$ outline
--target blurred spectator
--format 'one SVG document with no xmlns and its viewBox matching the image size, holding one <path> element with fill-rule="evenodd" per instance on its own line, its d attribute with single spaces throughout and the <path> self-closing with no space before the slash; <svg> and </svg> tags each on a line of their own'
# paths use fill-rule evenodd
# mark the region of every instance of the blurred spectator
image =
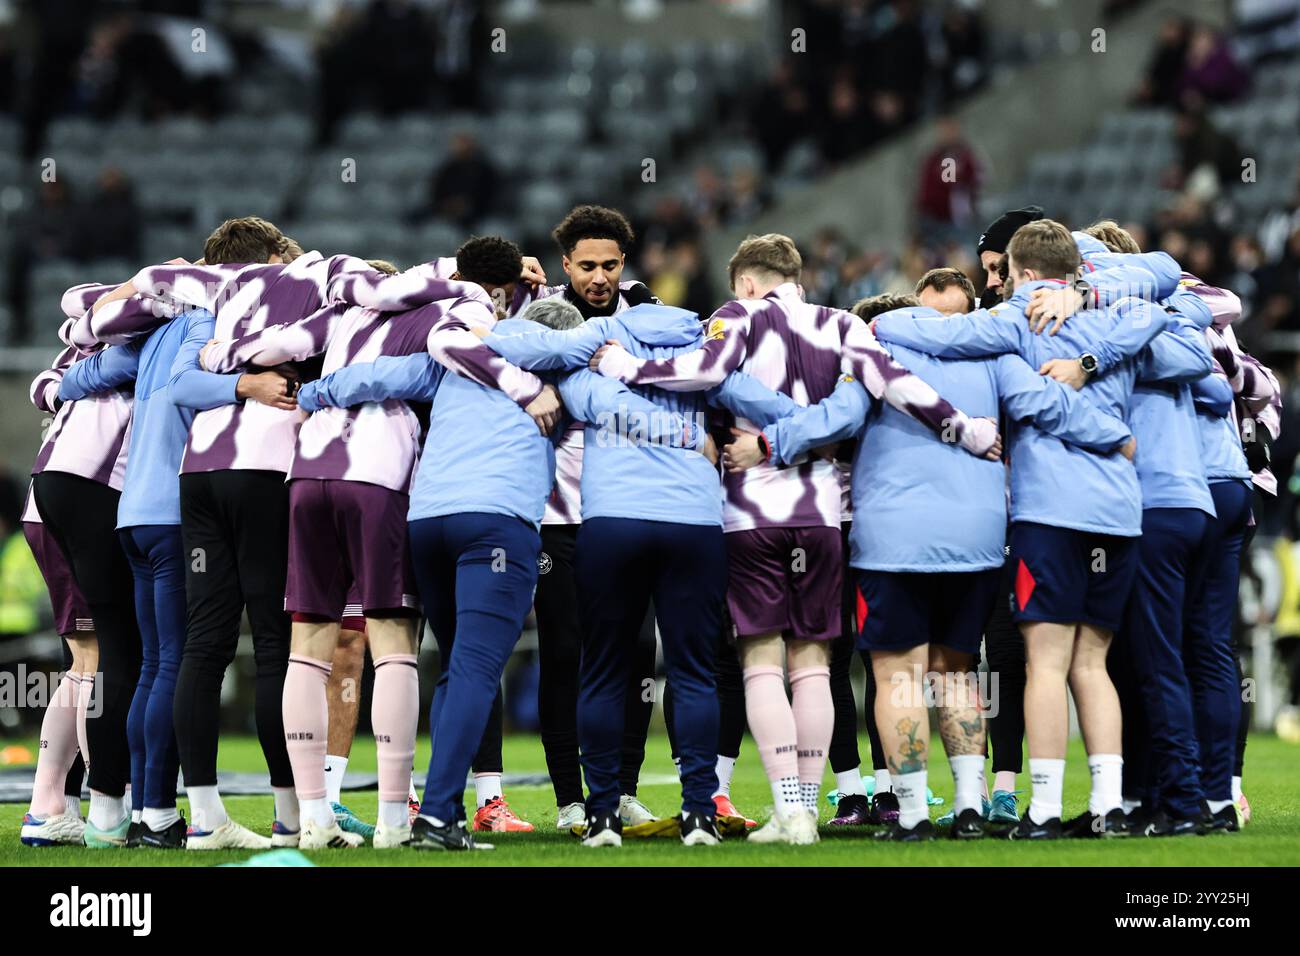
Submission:
<svg viewBox="0 0 1300 956">
<path fill-rule="evenodd" d="M 31 325 L 28 312 L 29 298 L 28 280 L 32 269 L 41 262 L 59 259 L 77 259 L 80 253 L 79 243 L 80 219 L 64 179 L 42 183 L 35 207 L 19 219 L 14 229 L 14 240 L 10 245 L 7 265 L 10 300 L 13 311 L 12 336 L 17 345 L 28 341 Z"/>
<path fill-rule="evenodd" d="M 430 183 L 428 204 L 412 213 L 415 220 L 431 216 L 451 221 L 467 229 L 488 214 L 492 208 L 499 179 L 496 169 L 482 151 L 476 138 L 471 133 L 461 132 L 453 135 L 449 159 L 434 172 Z"/>
<path fill-rule="evenodd" d="M 1226 185 L 1240 181 L 1240 149 L 1233 138 L 1217 129 L 1199 106 L 1189 106 L 1180 110 L 1175 123 L 1174 136 L 1178 152 L 1178 163 L 1173 181 L 1166 185 L 1181 190 L 1199 170 L 1212 175 L 1216 194 L 1220 185 Z"/>
<path fill-rule="evenodd" d="M 1195 25 L 1190 32 L 1184 69 L 1178 85 L 1179 101 L 1188 102 L 1189 95 L 1216 103 L 1227 103 L 1240 98 L 1249 88 L 1249 76 L 1233 57 L 1227 38 L 1207 25 Z"/>
<path fill-rule="evenodd" d="M 928 22 L 918 0 L 804 0 L 786 5 L 788 25 L 802 29 L 815 55 L 793 52 L 779 62 L 749 109 L 749 127 L 763 150 L 769 172 L 777 170 L 791 146 L 815 131 L 819 156 L 831 165 L 849 160 L 918 119 L 927 101 L 944 105 L 979 88 L 987 76 L 988 45 L 981 12 L 968 4 L 948 3 Z"/>
<path fill-rule="evenodd" d="M 688 240 L 694 240 L 699 235 L 699 226 L 690 214 L 686 204 L 680 196 L 668 195 L 658 199 L 650 219 L 637 230 L 645 248 L 664 247 Z"/>
<path fill-rule="evenodd" d="M 1190 28 L 1189 20 L 1180 16 L 1171 16 L 1162 23 L 1155 48 L 1148 64 L 1145 77 L 1135 99 L 1138 104 L 1160 107 L 1172 107 L 1177 105 L 1186 61 Z"/>
<path fill-rule="evenodd" d="M 115 167 L 106 167 L 100 175 L 97 192 L 81 211 L 79 217 L 82 223 L 80 257 L 89 260 L 100 258 L 124 258 L 133 261 L 139 259 L 141 246 L 141 214 L 134 197 L 133 187 L 122 171 Z"/>
<path fill-rule="evenodd" d="M 940 119 L 936 125 L 936 144 L 921 162 L 917 191 L 917 206 L 918 228 L 923 242 L 929 245 L 966 238 L 976 226 L 975 206 L 982 177 L 982 169 L 974 148 L 966 139 L 958 121 L 951 115 Z"/>
<path fill-rule="evenodd" d="M 478 102 L 477 89 L 482 62 L 490 47 L 484 24 L 483 5 L 476 0 L 433 0 L 433 13 L 436 35 L 434 50 L 435 99 L 440 107 L 448 109 L 473 109 Z"/>
<path fill-rule="evenodd" d="M 435 57 L 430 54 L 437 49 L 435 25 L 425 11 L 409 0 L 372 0 L 363 11 L 342 3 L 320 38 L 317 54 L 321 100 L 318 141 L 328 142 L 339 119 L 349 111 L 365 107 L 388 115 L 429 106 L 433 86 Z"/>
<path fill-rule="evenodd" d="M 766 207 L 770 200 L 770 193 L 763 180 L 753 168 L 741 167 L 733 173 L 730 185 L 729 205 L 727 211 L 727 224 L 743 224 L 756 218 Z"/>
<path fill-rule="evenodd" d="M 812 127 L 809 94 L 805 84 L 798 80 L 793 62 L 789 57 L 779 61 L 750 111 L 750 128 L 763 152 L 768 171 L 778 170 L 791 144 L 808 135 Z"/>
<path fill-rule="evenodd" d="M 643 270 L 649 290 L 665 304 L 687 309 L 705 317 L 711 314 L 717 306 L 712 290 L 712 285 L 704 267 L 703 256 L 697 240 L 687 239 L 665 248 L 661 246 L 648 247 L 643 256 Z"/>
<path fill-rule="evenodd" d="M 725 186 L 714 166 L 702 164 L 695 168 L 692 178 L 691 186 L 686 198 L 687 207 L 701 229 L 707 230 L 718 226 L 727 210 L 727 199 Z"/>
<path fill-rule="evenodd" d="M 826 118 L 821 125 L 819 141 L 822 156 L 830 163 L 835 164 L 859 154 L 876 139 L 872 116 L 863 102 L 862 93 L 863 86 L 857 79 L 853 68 L 846 65 L 839 70 L 828 91 L 826 106 Z"/>
<path fill-rule="evenodd" d="M 1255 318 L 1262 327 L 1269 330 L 1300 331 L 1300 227 L 1291 234 L 1280 258 L 1277 262 L 1258 271 L 1258 305 Z"/>
<path fill-rule="evenodd" d="M 975 9 L 960 4 L 951 6 L 944 14 L 941 27 L 942 57 L 940 68 L 943 102 L 948 103 L 979 88 L 987 77 L 986 61 L 988 54 L 984 25 Z"/>
</svg>

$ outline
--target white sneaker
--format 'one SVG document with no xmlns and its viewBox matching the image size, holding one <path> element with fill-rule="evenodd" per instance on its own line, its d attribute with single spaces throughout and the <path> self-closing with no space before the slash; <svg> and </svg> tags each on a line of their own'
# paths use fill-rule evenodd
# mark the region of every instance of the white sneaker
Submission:
<svg viewBox="0 0 1300 956">
<path fill-rule="evenodd" d="M 79 816 L 67 812 L 47 817 L 42 821 L 29 813 L 24 816 L 20 834 L 21 843 L 30 846 L 45 846 L 63 844 L 82 845 L 86 823 Z"/>
<path fill-rule="evenodd" d="M 751 832 L 747 837 L 748 841 L 763 844 L 809 845 L 818 842 L 817 821 L 813 813 L 804 808 L 799 808 L 784 816 L 776 813 L 761 827 Z"/>
<path fill-rule="evenodd" d="M 556 829 L 562 832 L 571 832 L 576 828 L 580 829 L 585 826 L 586 820 L 585 805 L 580 802 L 574 802 L 559 808 L 556 823 Z"/>
<path fill-rule="evenodd" d="M 303 820 L 297 847 L 302 850 L 310 850 L 330 848 L 355 848 L 364 845 L 364 839 L 360 835 L 344 832 L 333 819 L 326 827 L 313 820 Z"/>
<path fill-rule="evenodd" d="M 619 832 L 611 828 L 607 828 L 590 837 L 584 837 L 581 842 L 584 847 L 622 847 L 622 837 Z"/>
<path fill-rule="evenodd" d="M 619 814 L 623 828 L 629 828 L 648 823 L 656 822 L 660 819 L 654 814 L 638 799 L 634 796 L 624 794 L 620 796 L 619 807 Z"/>
<path fill-rule="evenodd" d="M 411 838 L 411 828 L 409 824 L 402 826 L 389 826 L 377 821 L 372 839 L 372 846 L 377 849 L 383 849 L 399 847 L 408 844 Z"/>
<path fill-rule="evenodd" d="M 225 822 L 211 831 L 202 831 L 193 825 L 189 827 L 186 840 L 186 850 L 256 849 L 263 850 L 272 848 L 272 839 L 252 831 L 228 817 Z"/>
<path fill-rule="evenodd" d="M 816 811 L 806 808 L 801 812 L 793 814 L 786 824 L 792 838 L 790 842 L 795 845 L 811 845 L 819 842 L 818 819 Z"/>
</svg>

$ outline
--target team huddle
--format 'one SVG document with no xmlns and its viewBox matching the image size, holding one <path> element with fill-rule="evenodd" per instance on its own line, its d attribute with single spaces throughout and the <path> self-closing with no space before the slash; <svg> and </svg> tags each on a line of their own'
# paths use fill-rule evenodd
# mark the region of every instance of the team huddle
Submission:
<svg viewBox="0 0 1300 956">
<path fill-rule="evenodd" d="M 1245 722 L 1233 628 L 1240 557 L 1251 536 L 1253 489 L 1276 493 L 1267 453 L 1281 417 L 1278 381 L 1235 341 L 1238 297 L 1187 274 L 1164 252 L 1145 253 L 1111 220 L 1074 233 L 1032 207 L 1003 214 L 980 239 L 984 295 L 956 268 L 931 269 L 910 294 L 867 297 L 849 310 L 804 302 L 796 244 L 779 233 L 746 238 L 728 263 L 732 299 L 707 317 L 665 305 L 621 273 L 634 232 L 618 210 L 579 205 L 554 230 L 568 282 L 550 286 L 539 262 L 502 237 L 473 237 L 451 256 L 401 271 L 388 262 L 306 251 L 262 218 L 227 220 L 207 239 L 202 260 L 147 266 L 121 285 L 76 285 L 63 296 L 65 351 L 32 383 L 32 403 L 53 417 L 35 464 L 23 523 L 66 642 L 66 674 L 46 715 L 23 844 L 171 848 L 484 848 L 473 833 L 531 831 L 503 795 L 501 678 L 531 610 L 538 630 L 540 732 L 557 806 L 555 824 L 594 848 L 641 836 L 815 844 L 827 760 L 837 782 L 835 827 L 870 827 L 878 840 L 1164 836 L 1238 830 L 1250 813 L 1241 788 Z M 246 612 L 253 640 L 256 724 L 275 800 L 271 833 L 257 833 L 226 814 L 216 774 L 222 686 Z M 679 813 L 658 817 L 636 796 L 654 698 L 658 643 L 666 673 L 663 709 L 683 794 Z M 368 646 L 374 671 L 370 718 L 377 750 L 378 819 L 364 823 L 340 799 L 358 714 L 354 691 Z M 747 726 L 772 787 L 773 811 L 761 827 L 734 807 L 729 786 Z M 416 656 L 426 621 L 442 661 L 428 716 L 432 751 L 421 795 L 411 782 L 421 701 Z M 1092 781 L 1087 809 L 1068 819 L 1062 802 L 1072 693 Z M 930 822 L 927 773 L 931 706 L 956 784 L 952 812 Z M 861 776 L 850 665 L 856 650 L 865 665 L 873 779 Z M 1031 798 L 1022 814 L 1015 798 L 1027 740 Z M 192 819 L 176 809 L 181 772 Z M 83 773 L 92 794 L 87 819 L 80 814 Z M 466 814 L 466 780 L 472 774 L 477 808 Z M 981 694 L 981 655 L 995 693 Z"/>
</svg>

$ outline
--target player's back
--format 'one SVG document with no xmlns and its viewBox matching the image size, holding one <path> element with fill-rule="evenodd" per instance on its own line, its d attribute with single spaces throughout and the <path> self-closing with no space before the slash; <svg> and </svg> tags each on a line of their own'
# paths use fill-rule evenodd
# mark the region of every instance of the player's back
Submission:
<svg viewBox="0 0 1300 956">
<path fill-rule="evenodd" d="M 1103 456 L 1066 443 L 1027 423 L 1013 423 L 1009 429 L 1013 521 L 1027 521 L 1068 528 L 1131 536 L 1141 533 L 1141 495 L 1134 466 L 1117 451 Z M 1076 359 L 1108 337 L 1114 327 L 1114 318 L 1105 310 L 1082 310 L 1070 319 L 1055 336 L 1030 332 L 1022 311 L 1033 288 L 1053 284 L 1039 282 L 1020 287 L 1010 301 L 991 310 L 994 319 L 1021 323 L 1021 355 L 1035 370 L 1051 358 Z M 1130 359 L 1089 381 L 1079 394 L 1100 410 L 1125 421 L 1136 379 L 1136 367 Z"/>
<path fill-rule="evenodd" d="M 924 424 L 885 403 L 874 400 L 853 464 L 852 487 L 854 515 L 851 564 L 855 567 L 882 571 L 955 572 L 982 570 L 1002 565 L 1006 518 L 1005 470 L 1001 463 L 972 456 L 956 442 L 943 442 Z M 1003 359 L 945 360 L 900 345 L 888 347 L 895 360 L 972 416 L 998 418 L 999 398 L 995 364 Z"/>
<path fill-rule="evenodd" d="M 429 430 L 412 492 L 411 519 L 468 512 L 515 515 L 538 526 L 553 479 L 555 455 L 553 441 L 542 434 L 528 413 L 503 392 L 454 373 L 443 374 L 433 399 Z M 494 325 L 494 332 L 514 334 L 535 329 L 537 324 L 521 319 L 506 319 Z"/>
<path fill-rule="evenodd" d="M 805 302 L 793 283 L 782 284 L 762 299 L 732 303 L 747 312 L 746 353 L 738 368 L 775 391 L 782 392 L 804 406 L 816 404 L 833 391 L 840 372 L 842 343 L 841 329 L 846 312 Z M 839 526 L 841 515 L 841 481 L 833 464 L 818 458 L 787 469 L 767 464 L 724 476 L 724 530 L 731 531 L 760 527 Z M 741 420 L 739 427 L 754 428 L 753 424 Z"/>
</svg>

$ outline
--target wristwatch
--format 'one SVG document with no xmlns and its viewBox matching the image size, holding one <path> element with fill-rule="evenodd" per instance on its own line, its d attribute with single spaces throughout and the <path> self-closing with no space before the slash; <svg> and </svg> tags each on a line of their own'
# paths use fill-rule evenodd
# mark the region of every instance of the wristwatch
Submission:
<svg viewBox="0 0 1300 956">
<path fill-rule="evenodd" d="M 1098 366 L 1098 360 L 1093 354 L 1085 352 L 1079 357 L 1080 367 L 1085 374 L 1090 377 L 1096 373 Z"/>
<path fill-rule="evenodd" d="M 1093 287 L 1082 278 L 1076 278 L 1073 284 L 1073 288 L 1081 296 L 1080 307 L 1083 309 L 1088 309 L 1092 307 L 1093 295 L 1094 292 Z"/>
</svg>

